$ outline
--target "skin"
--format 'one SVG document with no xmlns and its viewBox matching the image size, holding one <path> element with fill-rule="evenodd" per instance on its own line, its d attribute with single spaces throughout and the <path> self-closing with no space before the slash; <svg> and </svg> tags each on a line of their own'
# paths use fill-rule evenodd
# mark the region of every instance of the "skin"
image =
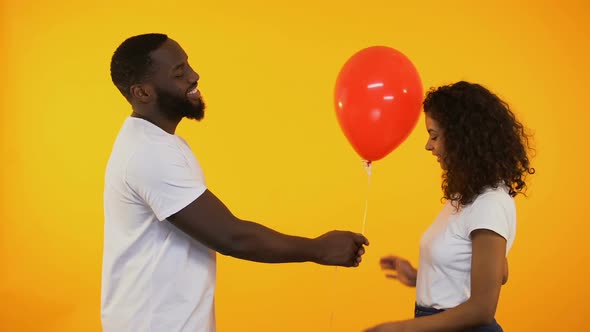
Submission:
<svg viewBox="0 0 590 332">
<path fill-rule="evenodd" d="M 368 241 L 363 235 L 345 231 L 333 231 L 313 239 L 282 234 L 257 223 L 240 219 L 233 215 L 223 202 L 207 189 L 201 196 L 168 219 L 173 225 L 210 248 L 222 254 L 248 260 L 269 263 L 302 262 L 311 261 L 319 264 L 351 267 L 358 266 L 364 253 L 364 245 L 368 245 Z M 162 108 L 163 93 L 177 101 L 188 102 L 189 108 L 192 104 L 195 110 L 202 108 L 204 104 L 198 91 L 196 91 L 200 77 L 189 64 L 187 55 L 177 42 L 168 39 L 163 45 L 150 54 L 153 62 L 153 71 L 150 77 L 141 83 L 130 87 L 130 101 L 133 111 L 131 116 L 147 120 L 170 134 L 174 134 L 178 124 L 186 115 L 175 109 Z"/>
<path fill-rule="evenodd" d="M 366 330 L 366 332 L 434 332 L 459 331 L 484 325 L 490 324 L 494 318 L 501 287 L 508 280 L 508 264 L 505 257 L 506 247 L 506 240 L 495 232 L 481 229 L 471 233 L 472 245 L 471 293 L 469 299 L 457 307 L 446 310 L 438 314 L 414 319 L 381 324 Z M 402 284 L 412 287 L 416 287 L 417 270 L 406 260 L 394 255 L 383 257 L 380 262 L 382 269 L 386 271 L 386 277 L 399 280 Z M 425 148 L 435 156 L 443 169 L 445 168 L 444 161 L 445 152 L 444 145 L 444 132 L 435 120 L 426 113 L 426 129 L 429 135 Z"/>
</svg>

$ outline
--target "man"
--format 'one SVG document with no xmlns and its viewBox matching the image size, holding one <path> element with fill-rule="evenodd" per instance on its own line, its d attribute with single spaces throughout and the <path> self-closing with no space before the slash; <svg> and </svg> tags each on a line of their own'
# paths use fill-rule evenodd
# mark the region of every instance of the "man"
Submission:
<svg viewBox="0 0 590 332">
<path fill-rule="evenodd" d="M 350 232 L 332 231 L 314 239 L 285 235 L 253 222 L 237 219 L 229 210 L 206 186 L 200 166 L 186 142 L 173 133 L 183 117 L 199 120 L 203 118 L 205 106 L 197 88 L 199 76 L 188 64 L 187 56 L 179 44 L 162 34 L 146 34 L 129 38 L 118 47 L 111 60 L 111 75 L 113 82 L 132 106 L 132 114 L 124 123 L 117 137 L 106 169 L 104 198 L 105 216 L 101 314 L 104 332 L 140 332 L 215 331 L 214 307 L 215 263 L 215 252 L 252 261 L 273 263 L 309 261 L 324 265 L 357 266 L 368 242 L 364 236 Z"/>
</svg>

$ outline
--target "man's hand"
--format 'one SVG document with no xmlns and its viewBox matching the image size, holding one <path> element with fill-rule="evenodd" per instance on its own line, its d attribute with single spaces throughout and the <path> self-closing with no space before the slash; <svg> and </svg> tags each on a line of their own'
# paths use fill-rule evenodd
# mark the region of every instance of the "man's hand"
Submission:
<svg viewBox="0 0 590 332">
<path fill-rule="evenodd" d="M 345 231 L 331 231 L 315 239 L 314 241 L 316 245 L 318 255 L 317 256 L 316 263 L 324 265 L 335 265 L 347 267 L 355 267 L 359 265 L 365 251 L 363 246 L 369 244 L 368 240 L 361 234 Z"/>
</svg>

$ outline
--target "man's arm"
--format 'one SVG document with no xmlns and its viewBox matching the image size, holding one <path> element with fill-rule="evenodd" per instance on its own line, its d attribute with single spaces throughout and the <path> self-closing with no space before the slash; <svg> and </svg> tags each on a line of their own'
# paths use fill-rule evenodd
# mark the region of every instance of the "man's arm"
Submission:
<svg viewBox="0 0 590 332">
<path fill-rule="evenodd" d="M 238 219 L 229 210 L 212 192 L 206 190 L 203 194 L 177 213 L 167 218 L 171 223 L 195 239 L 212 249 L 222 254 L 253 261 L 271 263 L 296 262 L 304 262 L 309 261 L 325 265 L 358 266 L 364 251 L 363 245 L 367 245 L 368 241 L 363 235 L 350 232 L 336 231 L 327 233 L 315 239 L 311 239 L 283 234 L 256 223 Z"/>
</svg>

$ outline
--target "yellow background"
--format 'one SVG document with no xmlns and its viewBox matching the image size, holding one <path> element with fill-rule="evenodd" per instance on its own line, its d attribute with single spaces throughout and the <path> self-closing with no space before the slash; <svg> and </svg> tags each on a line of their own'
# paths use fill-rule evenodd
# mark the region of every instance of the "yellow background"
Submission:
<svg viewBox="0 0 590 332">
<path fill-rule="evenodd" d="M 192 65 L 202 75 L 200 88 L 208 104 L 207 118 L 201 123 L 184 121 L 177 132 L 189 141 L 203 167 L 208 185 L 239 216 L 287 233 L 314 237 L 332 228 L 360 231 L 367 183 L 361 163 L 339 129 L 332 105 L 333 87 L 338 71 L 351 54 L 370 45 L 387 45 L 403 51 L 419 69 L 425 88 L 465 79 L 484 84 L 506 99 L 535 136 L 537 174 L 532 179 L 528 198 L 518 196 L 518 236 L 509 257 L 511 277 L 502 291 L 497 317 L 507 331 L 585 331 L 586 307 L 590 292 L 588 281 L 588 165 L 590 4 L 586 1 L 501 1 L 489 2 L 459 1 L 332 1 L 302 0 L 281 4 L 276 1 L 154 1 L 132 2 L 105 0 L 99 2 L 14 0 L 1 2 L 1 102 L 0 299 L 0 331 L 100 331 L 100 279 L 103 232 L 102 194 L 104 169 L 114 138 L 131 108 L 110 82 L 108 66 L 113 50 L 127 37 L 144 32 L 163 32 L 179 42 L 189 54 Z M 219 256 L 217 299 L 218 331 L 328 331 L 333 311 L 333 331 L 357 331 L 383 321 L 412 317 L 414 291 L 383 277 L 377 259 L 390 252 L 405 256 L 417 263 L 419 237 L 440 208 L 440 170 L 434 158 L 423 149 L 426 138 L 422 120 L 407 141 L 389 156 L 374 164 L 366 231 L 372 243 L 359 269 L 338 269 L 310 264 L 265 265 Z"/>
</svg>

